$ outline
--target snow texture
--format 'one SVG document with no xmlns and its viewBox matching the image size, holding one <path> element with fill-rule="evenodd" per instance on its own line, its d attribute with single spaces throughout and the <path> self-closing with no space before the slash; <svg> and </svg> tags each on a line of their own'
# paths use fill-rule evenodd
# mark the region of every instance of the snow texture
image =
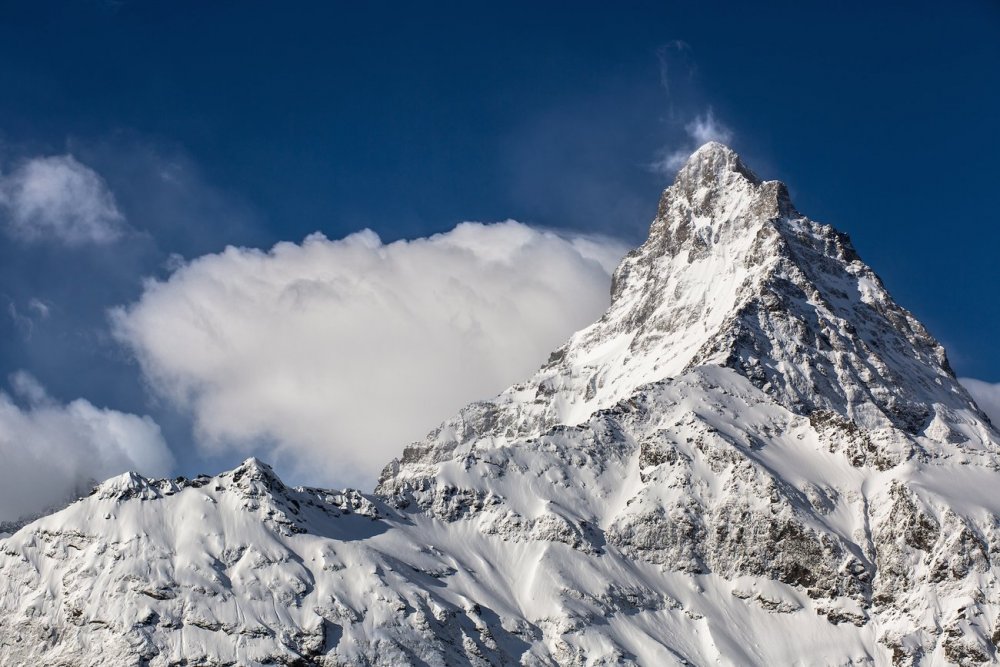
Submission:
<svg viewBox="0 0 1000 667">
<path fill-rule="evenodd" d="M 758 180 L 730 149 L 710 142 L 693 155 L 664 194 L 648 240 L 616 270 L 610 309 L 598 322 L 574 335 L 532 379 L 464 409 L 386 466 L 375 494 L 288 487 L 255 458 L 218 477 L 153 481 L 131 473 L 108 481 L 59 513 L 34 521 L 0 543 L 0 653 L 4 664 L 157 665 L 512 665 L 927 665 L 996 663 L 1000 628 L 1000 437 L 951 372 L 943 349 L 913 316 L 895 303 L 843 234 L 799 215 L 781 183 Z"/>
</svg>

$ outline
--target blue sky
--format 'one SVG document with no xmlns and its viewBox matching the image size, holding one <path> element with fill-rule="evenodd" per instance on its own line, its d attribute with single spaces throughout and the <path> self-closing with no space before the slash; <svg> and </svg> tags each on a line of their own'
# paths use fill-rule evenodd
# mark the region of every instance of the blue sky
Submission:
<svg viewBox="0 0 1000 667">
<path fill-rule="evenodd" d="M 177 458 L 180 473 L 228 461 L 242 452 L 196 448 L 191 414 L 163 396 L 110 329 L 107 309 L 136 302 L 148 277 L 164 279 L 180 264 L 233 245 L 265 248 L 319 231 L 332 240 L 369 227 L 385 242 L 446 232 L 462 221 L 516 220 L 539 227 L 610 237 L 627 246 L 640 243 L 669 177 L 649 165 L 691 144 L 684 127 L 709 113 L 731 134 L 731 144 L 762 177 L 785 180 L 800 211 L 847 232 L 899 301 L 917 314 L 946 346 L 958 375 L 1000 382 L 998 283 L 1000 142 L 1000 6 L 995 2 L 915 3 L 768 3 L 767 9 L 740 3 L 511 3 L 472 7 L 467 3 L 418 3 L 4 2 L 0 43 L 0 174 L 14 175 L 30 160 L 70 155 L 76 164 L 44 164 L 97 175 L 114 204 L 116 239 L 106 243 L 70 243 L 0 237 L 1 377 L 26 370 L 56 403 L 82 399 L 128 413 L 152 415 Z"/>
</svg>

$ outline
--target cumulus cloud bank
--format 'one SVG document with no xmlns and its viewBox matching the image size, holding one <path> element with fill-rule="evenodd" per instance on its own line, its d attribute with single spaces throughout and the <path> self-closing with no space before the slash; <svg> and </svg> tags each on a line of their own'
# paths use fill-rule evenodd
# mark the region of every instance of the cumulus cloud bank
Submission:
<svg viewBox="0 0 1000 667">
<path fill-rule="evenodd" d="M 960 378 L 959 381 L 968 391 L 979 406 L 990 418 L 994 425 L 1000 429 L 1000 383 L 992 383 L 970 378 Z"/>
<path fill-rule="evenodd" d="M 651 169 L 656 172 L 667 175 L 671 175 L 681 167 L 695 150 L 709 141 L 716 141 L 727 145 L 733 138 L 733 132 L 716 118 L 710 108 L 705 114 L 697 116 L 684 127 L 690 141 L 682 148 L 671 150 L 664 150 L 659 158 L 651 165 Z"/>
<path fill-rule="evenodd" d="M 152 419 L 97 407 L 85 400 L 78 399 L 66 404 L 55 402 L 32 376 L 20 371 L 10 378 L 11 393 L 0 391 L 0 522 L 15 520 L 64 502 L 88 490 L 91 483 L 132 469 L 147 475 L 163 475 L 170 472 L 174 462 L 157 425 Z"/>
<path fill-rule="evenodd" d="M 110 243 L 120 237 L 125 229 L 124 220 L 113 195 L 100 175 L 75 159 L 72 155 L 37 157 L 27 161 L 9 174 L 0 176 L 0 204 L 8 233 L 13 237 L 28 241 L 52 241 L 70 245 Z"/>
<path fill-rule="evenodd" d="M 625 249 L 612 241 L 564 237 L 511 221 L 495 224 L 463 223 L 449 232 L 422 239 L 385 244 L 369 229 L 335 241 L 314 233 L 300 244 L 280 243 L 269 251 L 231 247 L 184 264 L 165 281 L 148 281 L 139 302 L 111 311 L 114 334 L 133 350 L 149 383 L 160 394 L 193 414 L 197 439 L 207 450 L 257 453 L 294 468 L 311 483 L 370 485 L 383 464 L 470 400 L 489 397 L 535 370 L 570 333 L 594 320 L 607 307 L 609 276 Z"/>
</svg>

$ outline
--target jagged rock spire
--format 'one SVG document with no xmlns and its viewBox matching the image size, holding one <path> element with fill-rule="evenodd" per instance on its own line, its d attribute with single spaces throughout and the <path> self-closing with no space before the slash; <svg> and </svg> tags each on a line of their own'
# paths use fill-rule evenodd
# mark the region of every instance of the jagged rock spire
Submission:
<svg viewBox="0 0 1000 667">
<path fill-rule="evenodd" d="M 677 174 L 675 181 L 698 185 L 711 186 L 726 179 L 729 174 L 737 174 L 754 184 L 759 184 L 760 180 L 743 162 L 738 154 L 728 146 L 715 141 L 709 141 L 692 153 Z"/>
<path fill-rule="evenodd" d="M 827 409 L 871 429 L 892 428 L 914 435 L 930 429 L 944 433 L 938 416 L 967 409 L 973 421 L 985 421 L 949 368 L 943 348 L 911 314 L 896 304 L 872 270 L 861 261 L 848 237 L 829 226 L 811 221 L 796 211 L 782 182 L 760 180 L 730 148 L 711 141 L 693 154 L 664 193 L 646 243 L 624 259 L 614 276 L 611 308 L 597 325 L 577 335 L 568 345 L 564 358 L 587 356 L 575 350 L 590 349 L 616 335 L 629 338 L 628 353 L 620 365 L 643 368 L 638 374 L 629 372 L 628 377 L 650 382 L 702 364 L 721 364 L 737 369 L 788 407 L 803 414 Z M 953 440 L 962 437 L 950 432 L 944 436 Z"/>
<path fill-rule="evenodd" d="M 949 444 L 983 439 L 989 423 L 957 381 L 948 364 L 944 349 L 910 313 L 896 304 L 874 272 L 861 261 L 848 236 L 829 226 L 811 221 L 796 210 L 783 183 L 759 179 L 729 147 L 711 141 L 694 152 L 662 196 L 647 242 L 627 255 L 614 273 L 610 308 L 599 321 L 574 335 L 530 381 L 511 388 L 493 401 L 469 409 L 486 411 L 509 437 L 524 437 L 558 424 L 574 425 L 628 397 L 645 384 L 672 378 L 699 366 L 718 365 L 734 369 L 788 408 L 802 416 L 830 414 L 871 434 L 889 461 L 904 460 L 920 449 L 911 439 L 920 434 Z"/>
</svg>

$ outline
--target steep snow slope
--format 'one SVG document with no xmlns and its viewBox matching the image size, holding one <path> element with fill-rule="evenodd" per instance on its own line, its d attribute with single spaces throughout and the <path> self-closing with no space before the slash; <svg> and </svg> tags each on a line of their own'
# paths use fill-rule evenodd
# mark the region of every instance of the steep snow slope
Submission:
<svg viewBox="0 0 1000 667">
<path fill-rule="evenodd" d="M 285 487 L 267 466 L 254 460 L 218 477 L 156 482 L 129 474 L 102 484 L 94 494 L 0 542 L 0 660 L 5 664 L 428 664 L 760 664 L 977 664 L 996 661 L 1000 629 L 1000 443 L 1000 437 L 954 378 L 941 347 L 911 315 L 896 305 L 844 236 L 795 212 L 781 183 L 759 181 L 727 147 L 709 143 L 694 154 L 664 195 L 648 241 L 624 260 L 615 275 L 611 308 L 601 320 L 572 337 L 533 378 L 490 401 L 470 405 L 386 467 L 375 495 Z"/>
</svg>

